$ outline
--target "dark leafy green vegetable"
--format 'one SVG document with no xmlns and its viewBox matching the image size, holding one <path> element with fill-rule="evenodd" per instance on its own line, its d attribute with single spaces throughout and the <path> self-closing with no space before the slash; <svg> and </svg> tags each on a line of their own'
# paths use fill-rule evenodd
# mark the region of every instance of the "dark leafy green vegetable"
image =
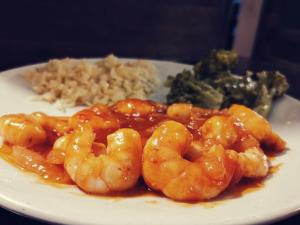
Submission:
<svg viewBox="0 0 300 225">
<path fill-rule="evenodd" d="M 236 75 L 231 73 L 232 72 L 226 71 L 228 72 L 220 73 L 213 81 L 212 79 L 213 86 L 218 88 L 222 90 L 224 95 L 224 100 L 221 107 L 223 108 L 228 107 L 234 102 L 234 103 L 238 103 L 247 105 L 251 105 L 255 101 L 256 93 L 256 82 L 253 81 L 252 76 L 253 74 L 249 71 L 243 76 Z"/>
<path fill-rule="evenodd" d="M 236 52 L 223 50 L 213 50 L 208 57 L 200 61 L 194 66 L 192 71 L 185 70 L 174 77 L 169 76 L 166 85 L 170 87 L 170 91 L 167 97 L 167 102 L 170 104 L 176 102 L 188 102 L 204 108 L 213 108 L 218 109 L 228 107 L 232 104 L 235 103 L 243 104 L 253 109 L 262 115 L 266 117 L 271 109 L 273 99 L 282 96 L 287 90 L 289 86 L 285 76 L 281 73 L 277 71 L 263 71 L 255 74 L 247 70 L 245 75 L 237 75 L 232 72 L 238 61 L 238 56 Z"/>
<path fill-rule="evenodd" d="M 207 78 L 211 79 L 216 75 L 221 72 L 223 72 L 229 70 L 233 68 L 237 65 L 238 61 L 238 57 L 237 53 L 233 51 L 221 50 L 217 50 L 213 49 L 210 53 L 208 57 L 203 59 L 203 60 L 198 62 L 193 68 L 195 76 L 198 79 L 203 79 Z"/>
<path fill-rule="evenodd" d="M 255 111 L 264 116 L 265 117 L 267 116 L 271 108 L 272 104 L 272 97 L 273 97 L 269 92 L 266 86 L 264 85 L 262 85 L 258 91 L 256 100 L 253 106 L 254 111 Z"/>
<path fill-rule="evenodd" d="M 187 102 L 192 103 L 199 106 L 207 108 L 220 108 L 223 101 L 223 94 L 207 83 L 205 82 L 194 79 L 194 76 L 191 71 L 186 70 L 181 73 L 177 75 L 174 79 L 170 78 L 172 83 L 172 87 L 177 87 L 175 88 L 171 88 L 170 92 L 168 95 L 168 102 Z"/>
<path fill-rule="evenodd" d="M 271 109 L 272 103 L 273 98 L 281 97 L 287 90 L 289 87 L 289 85 L 285 76 L 281 73 L 277 71 L 273 72 L 274 71 L 263 71 L 256 74 L 258 82 L 257 89 L 257 97 L 255 102 L 253 106 L 253 109 L 262 115 L 266 117 Z"/>
</svg>

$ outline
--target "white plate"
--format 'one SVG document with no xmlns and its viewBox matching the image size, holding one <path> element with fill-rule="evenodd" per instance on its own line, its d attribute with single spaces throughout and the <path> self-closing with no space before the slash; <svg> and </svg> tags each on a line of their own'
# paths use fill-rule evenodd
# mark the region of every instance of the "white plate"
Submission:
<svg viewBox="0 0 300 225">
<path fill-rule="evenodd" d="M 0 164 L 0 206 L 21 214 L 52 222 L 67 224 L 128 225 L 152 225 L 156 224 L 167 225 L 224 224 L 251 224 L 272 221 L 296 213 L 300 208 L 300 141 L 300 102 L 290 97 L 286 96 L 275 104 L 270 119 L 274 129 L 287 141 L 289 150 L 271 163 L 276 164 L 282 163 L 281 169 L 265 182 L 265 187 L 241 197 L 229 199 L 218 203 L 212 203 L 212 207 L 206 203 L 197 203 L 193 204 L 179 203 L 161 197 L 151 196 L 116 198 L 103 198 L 86 195 L 75 187 L 59 188 L 41 183 L 36 177 L 25 174 L 1 159 Z M 11 113 L 41 111 L 51 114 L 63 114 L 50 104 L 43 102 L 31 102 L 27 97 L 33 94 L 28 86 L 19 75 L 26 67 L 0 73 L 0 115 Z M 173 74 L 191 66 L 171 62 L 153 61 L 160 72 L 163 80 L 168 74 Z M 159 88 L 160 92 L 152 96 L 153 99 L 162 101 L 167 91 L 165 88 Z M 67 115 L 77 110 L 70 109 L 66 113 Z"/>
</svg>

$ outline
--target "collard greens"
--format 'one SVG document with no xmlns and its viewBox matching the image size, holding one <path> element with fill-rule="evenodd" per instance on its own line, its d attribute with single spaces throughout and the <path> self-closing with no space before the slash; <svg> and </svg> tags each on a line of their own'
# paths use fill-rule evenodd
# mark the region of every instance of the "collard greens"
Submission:
<svg viewBox="0 0 300 225">
<path fill-rule="evenodd" d="M 232 72 L 238 61 L 238 56 L 236 52 L 224 50 L 212 50 L 209 56 L 195 64 L 192 71 L 185 70 L 175 76 L 169 76 L 166 85 L 170 87 L 170 91 L 167 96 L 167 100 L 168 104 L 179 102 L 187 102 L 205 108 L 210 108 L 219 109 L 227 107 L 234 103 L 243 104 L 253 109 L 262 115 L 266 117 L 270 111 L 273 99 L 282 96 L 287 90 L 289 86 L 286 77 L 281 73 L 277 71 L 265 71 L 254 73 L 250 71 L 246 71 L 244 75 L 237 75 Z"/>
</svg>

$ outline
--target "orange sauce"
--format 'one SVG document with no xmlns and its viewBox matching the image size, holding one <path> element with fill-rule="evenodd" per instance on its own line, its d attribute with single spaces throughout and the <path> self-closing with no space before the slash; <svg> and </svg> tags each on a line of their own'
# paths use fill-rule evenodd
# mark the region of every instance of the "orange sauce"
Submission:
<svg viewBox="0 0 300 225">
<path fill-rule="evenodd" d="M 29 164 L 26 160 L 22 161 L 15 158 L 13 154 L 13 149 L 10 145 L 4 144 L 0 149 L 0 156 L 1 158 L 25 172 L 29 172 L 35 174 L 40 178 L 39 181 L 46 184 L 49 184 L 55 187 L 60 188 L 65 187 L 66 183 L 68 185 L 74 184 L 66 173 L 62 165 L 58 165 L 48 164 L 47 162 L 43 161 L 34 162 L 33 164 Z M 212 208 L 222 204 L 225 200 L 229 199 L 238 198 L 246 194 L 254 192 L 261 189 L 265 186 L 265 180 L 279 170 L 282 164 L 277 164 L 279 165 L 271 166 L 267 178 L 261 179 L 243 179 L 236 185 L 230 188 L 218 197 L 207 202 L 198 202 L 202 206 L 206 208 Z M 86 196 L 98 197 L 104 199 L 109 199 L 117 201 L 130 197 L 131 198 L 135 197 L 148 196 L 155 196 L 164 197 L 163 194 L 154 191 L 148 188 L 141 178 L 135 187 L 131 189 L 124 192 L 116 193 L 109 195 L 105 195 L 83 194 Z M 192 201 L 193 202 L 177 202 L 183 206 L 188 207 L 195 204 L 196 202 Z M 147 203 L 154 204 L 158 202 L 154 200 L 146 200 Z M 28 160 L 32 160 L 29 156 Z M 37 153 L 40 154 L 42 157 L 42 153 Z"/>
<path fill-rule="evenodd" d="M 221 194 L 215 198 L 211 199 L 207 201 L 197 202 L 198 201 L 184 202 L 177 202 L 180 204 L 185 207 L 191 207 L 195 205 L 195 204 L 200 205 L 205 208 L 214 208 L 225 203 L 227 199 L 228 200 L 242 197 L 243 196 L 260 190 L 266 186 L 265 181 L 271 177 L 274 173 L 278 172 L 282 164 L 276 164 L 278 165 L 271 166 L 268 173 L 267 177 L 258 179 L 254 179 L 244 178 L 237 184 L 234 186 L 230 187 L 225 191 Z"/>
<path fill-rule="evenodd" d="M 21 170 L 25 172 L 29 172 L 35 174 L 45 182 L 63 184 L 71 184 L 73 183 L 63 167 L 63 165 L 57 165 L 46 162 L 46 154 L 44 153 L 49 150 L 45 147 L 44 151 L 42 148 L 29 150 L 21 147 L 13 147 L 5 143 L 0 149 L 0 156 L 6 161 L 15 166 Z"/>
<path fill-rule="evenodd" d="M 253 179 L 243 178 L 238 184 L 231 188 L 232 189 L 227 190 L 225 194 L 227 195 L 226 198 L 237 198 L 241 197 L 246 194 L 254 192 L 264 187 L 265 185 L 264 180 L 265 182 L 266 178 L 260 179 Z"/>
<path fill-rule="evenodd" d="M 148 186 L 144 183 L 143 179 L 140 179 L 134 187 L 130 189 L 125 191 L 102 195 L 100 194 L 91 194 L 83 191 L 82 196 L 88 196 L 94 198 L 106 199 L 115 201 L 119 201 L 127 198 L 131 198 L 148 197 L 154 197 L 152 196 L 160 197 L 164 197 L 164 195 L 162 193 L 154 191 L 147 187 Z M 154 200 L 149 200 L 152 204 L 157 201 Z"/>
<path fill-rule="evenodd" d="M 196 203 L 196 204 L 208 209 L 215 208 L 227 202 L 225 201 L 232 199 L 239 198 L 245 195 L 259 190 L 265 186 L 264 181 L 266 180 L 264 179 L 256 179 L 258 180 L 252 179 L 242 179 L 239 183 L 232 187 L 227 189 L 227 190 L 220 195 L 215 198 L 209 200 L 207 201 L 199 202 L 180 203 L 185 207 L 191 207 Z"/>
<path fill-rule="evenodd" d="M 265 181 L 271 177 L 274 173 L 278 172 L 278 171 L 282 165 L 283 164 L 276 164 L 278 165 L 271 166 L 269 169 L 268 174 L 265 178 L 253 179 L 248 178 L 244 178 L 236 185 L 226 191 L 225 192 L 225 196 L 220 196 L 226 199 L 231 198 L 238 198 L 243 196 L 243 195 L 251 193 L 259 190 L 265 187 Z"/>
<path fill-rule="evenodd" d="M 57 165 L 47 162 L 46 157 L 47 153 L 52 149 L 50 145 L 39 146 L 31 149 L 27 149 L 20 147 L 15 147 L 5 144 L 0 149 L 0 156 L 8 162 L 24 171 L 27 171 L 36 174 L 45 183 L 53 185 L 56 187 L 62 187 L 66 184 L 74 184 L 64 169 L 63 165 Z M 161 105 L 158 105 L 155 112 L 145 116 L 125 116 L 119 113 L 111 111 L 110 113 L 117 119 L 121 128 L 133 128 L 141 134 L 143 143 L 150 137 L 156 127 L 163 121 L 169 119 L 165 113 L 166 108 Z M 264 183 L 265 179 L 242 179 L 240 183 L 229 189 L 221 195 L 214 199 L 207 202 L 200 203 L 205 207 L 210 208 L 214 207 L 220 204 L 223 200 L 240 197 L 244 195 L 258 190 L 264 187 Z M 196 110 L 190 120 L 183 122 L 194 136 L 196 138 L 200 138 L 199 127 L 209 118 L 215 115 L 226 115 L 226 111 L 204 110 Z M 135 187 L 125 192 L 117 193 L 108 196 L 98 195 L 87 195 L 89 196 L 113 199 L 117 201 L 126 197 L 155 196 L 164 197 L 161 193 L 156 192 L 149 189 L 141 179 Z M 255 144 L 255 140 L 237 126 L 237 128 L 241 134 L 240 137 L 240 142 L 236 144 L 236 148 L 243 148 L 246 146 Z M 95 152 L 100 154 L 105 146 L 105 141 L 103 145 L 94 145 Z M 270 168 L 269 176 L 278 171 L 281 165 L 278 165 Z M 155 204 L 156 200 L 149 200 L 148 203 Z M 188 202 L 184 204 L 188 206 L 196 202 Z M 276 156 L 268 156 L 272 158 Z M 94 113 L 99 113 L 95 111 Z"/>
</svg>

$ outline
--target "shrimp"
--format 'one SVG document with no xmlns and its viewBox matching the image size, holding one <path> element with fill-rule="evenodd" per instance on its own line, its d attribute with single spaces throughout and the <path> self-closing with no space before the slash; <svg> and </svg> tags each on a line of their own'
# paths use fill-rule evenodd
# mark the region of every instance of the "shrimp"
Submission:
<svg viewBox="0 0 300 225">
<path fill-rule="evenodd" d="M 209 150 L 213 145 L 220 144 L 226 149 L 230 147 L 238 141 L 238 134 L 236 128 L 231 120 L 227 116 L 218 116 L 214 116 L 206 120 L 202 126 L 198 129 L 200 134 L 202 138 L 193 140 L 187 152 L 186 157 L 191 160 L 199 158 L 203 153 L 203 151 Z"/>
<path fill-rule="evenodd" d="M 71 137 L 71 134 L 67 134 L 58 138 L 54 143 L 52 148 L 47 155 L 46 160 L 48 162 L 54 164 L 64 164 L 64 161 L 66 153 L 66 149 Z"/>
<path fill-rule="evenodd" d="M 47 136 L 45 131 L 40 125 L 35 122 L 31 120 L 24 114 L 11 114 L 9 115 L 5 115 L 0 118 L 0 132 L 4 140 L 11 144 L 16 145 L 27 147 L 32 147 L 30 146 L 38 145 L 43 143 L 47 141 Z"/>
<path fill-rule="evenodd" d="M 198 107 L 193 106 L 192 104 L 182 103 L 174 103 L 167 108 L 167 112 L 166 113 L 169 118 L 176 121 L 184 124 L 194 136 L 201 136 L 199 129 L 205 122 L 205 121 L 214 116 L 218 116 L 226 115 L 226 111 L 221 111 L 213 109 L 206 109 Z"/>
<path fill-rule="evenodd" d="M 256 178 L 265 177 L 269 170 L 269 162 L 267 156 L 263 152 L 258 146 L 253 146 L 246 149 L 241 152 L 231 149 L 226 149 L 226 153 L 230 157 L 239 165 L 241 172 L 238 173 L 242 175 L 240 177 Z M 191 145 L 188 149 L 188 151 L 185 156 L 188 160 L 195 161 L 203 156 L 214 144 L 213 142 L 207 141 L 196 140 L 191 143 Z"/>
<path fill-rule="evenodd" d="M 268 174 L 269 168 L 269 164 L 267 156 L 260 149 L 256 147 L 253 147 L 239 153 L 233 150 L 228 150 L 227 153 L 230 157 L 232 159 L 237 162 L 240 166 L 242 171 L 242 175 L 243 177 L 254 178 L 260 178 L 264 177 Z"/>
<path fill-rule="evenodd" d="M 263 148 L 266 151 L 281 152 L 285 150 L 286 148 L 286 142 L 282 139 L 279 136 L 279 135 L 274 132 L 272 132 L 268 134 L 266 138 L 261 141 L 262 150 Z"/>
<path fill-rule="evenodd" d="M 280 152 L 284 151 L 286 143 L 276 134 L 272 130 L 272 128 L 268 121 L 261 116 L 257 113 L 250 109 L 244 106 L 235 104 L 230 107 L 228 111 L 231 115 L 232 118 L 236 120 L 236 123 L 240 125 L 260 142 L 264 149 L 273 151 Z"/>
<path fill-rule="evenodd" d="M 87 123 L 92 126 L 93 130 L 115 130 L 119 128 L 119 123 L 118 119 L 113 116 L 106 106 L 100 105 L 100 104 L 94 106 L 90 108 L 85 109 L 78 112 L 73 116 L 71 117 L 69 121 L 69 125 L 73 128 L 75 128 L 78 124 L 83 122 Z"/>
<path fill-rule="evenodd" d="M 237 140 L 238 136 L 236 129 L 233 124 L 227 117 L 223 116 L 214 116 L 209 119 L 205 121 L 205 122 L 200 129 L 201 134 L 204 139 L 212 139 L 219 144 L 223 145 L 226 149 L 227 148 L 231 145 Z"/>
<path fill-rule="evenodd" d="M 172 119 L 178 121 L 187 122 L 190 118 L 192 114 L 193 105 L 192 104 L 182 103 L 175 103 L 171 105 L 167 108 L 167 115 Z"/>
<path fill-rule="evenodd" d="M 28 116 L 29 118 L 37 123 L 43 127 L 44 129 L 53 131 L 54 132 L 62 134 L 66 133 L 68 129 L 68 117 L 61 117 L 49 116 L 44 113 L 40 112 L 34 112 Z"/>
<path fill-rule="evenodd" d="M 192 141 L 192 135 L 185 126 L 180 123 L 173 121 L 166 121 L 159 126 L 148 140 L 144 148 L 143 157 L 143 177 L 148 186 L 153 189 L 161 191 L 170 198 L 177 200 L 203 200 L 212 198 L 223 192 L 230 183 L 238 164 L 227 155 L 222 145 L 214 145 L 198 159 L 194 163 L 183 158 Z"/>
<path fill-rule="evenodd" d="M 139 133 L 132 129 L 126 128 L 120 129 L 107 136 L 107 145 L 106 154 L 100 154 L 99 156 L 95 156 L 92 151 L 92 147 L 95 137 L 93 130 L 88 124 L 82 124 L 72 134 L 67 146 L 64 162 L 64 166 L 71 179 L 83 190 L 90 193 L 106 194 L 108 193 L 122 191 L 133 187 L 136 183 L 141 173 L 141 164 L 142 150 L 141 139 Z"/>
<path fill-rule="evenodd" d="M 186 157 L 193 160 L 200 158 L 203 153 L 203 151 L 207 151 L 210 147 L 216 144 L 221 144 L 225 148 L 227 153 L 238 163 L 241 168 L 242 174 L 244 177 L 255 178 L 262 177 L 266 176 L 269 169 L 269 165 L 267 157 L 261 149 L 258 141 L 242 127 L 237 126 L 233 123 L 236 122 L 229 116 L 213 116 L 204 123 L 200 129 L 202 136 L 201 140 L 194 140 L 189 149 Z M 233 149 L 235 153 L 231 152 L 226 150 Z M 236 156 L 233 156 L 234 153 Z"/>
<path fill-rule="evenodd" d="M 66 156 L 66 150 L 69 143 L 70 139 L 72 135 L 71 134 L 67 134 L 57 139 L 54 144 L 52 148 L 48 153 L 46 159 L 47 162 L 54 164 L 64 164 L 65 154 Z M 102 143 L 93 142 L 92 148 L 95 155 L 99 155 L 105 153 L 106 151 L 106 146 Z"/>
<path fill-rule="evenodd" d="M 62 136 L 70 131 L 70 128 L 68 122 L 69 117 L 61 117 L 49 116 L 44 113 L 40 112 L 35 112 L 29 115 L 28 114 L 28 118 L 33 121 L 40 125 L 46 132 L 47 134 L 47 138 L 50 143 L 55 143 L 56 139 Z"/>
<path fill-rule="evenodd" d="M 248 131 L 259 141 L 263 140 L 272 130 L 271 125 L 261 116 L 259 114 L 244 106 L 234 104 L 227 110 L 236 121 L 241 123 L 244 128 Z"/>
<path fill-rule="evenodd" d="M 155 112 L 156 110 L 156 104 L 150 101 L 141 100 L 137 99 L 126 99 L 116 103 L 112 106 L 112 110 L 115 112 L 122 114 L 126 116 L 135 117 L 143 117 Z"/>
<path fill-rule="evenodd" d="M 90 125 L 93 129 L 96 134 L 96 140 L 101 142 L 106 140 L 107 135 L 115 131 L 120 128 L 120 123 L 118 119 L 113 115 L 112 114 L 106 106 L 98 104 L 98 105 L 93 106 L 90 108 L 80 111 L 73 116 L 69 119 L 69 125 L 73 130 L 77 127 L 79 123 L 86 123 Z"/>
</svg>

